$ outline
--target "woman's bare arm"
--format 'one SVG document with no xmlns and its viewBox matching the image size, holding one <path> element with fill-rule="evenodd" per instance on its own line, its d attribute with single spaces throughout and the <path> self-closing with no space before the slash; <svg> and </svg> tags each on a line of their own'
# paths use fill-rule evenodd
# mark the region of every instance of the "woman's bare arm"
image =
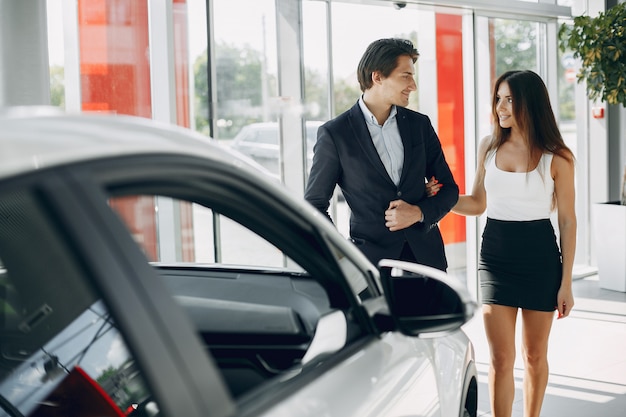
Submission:
<svg viewBox="0 0 626 417">
<path fill-rule="evenodd" d="M 489 135 L 481 140 L 478 151 L 478 162 L 472 192 L 471 194 L 460 195 L 457 204 L 453 207 L 451 211 L 457 214 L 468 216 L 478 216 L 483 214 L 486 208 L 487 197 L 484 185 L 485 171 L 485 163 L 487 151 L 491 138 Z"/>
<path fill-rule="evenodd" d="M 572 289 L 572 274 L 576 245 L 576 239 L 577 221 L 575 211 L 575 171 L 573 158 L 565 158 L 558 155 L 554 155 L 551 167 L 551 171 L 554 179 L 559 232 L 560 236 L 560 246 L 562 257 L 562 279 L 560 288 L 557 297 L 557 306 L 559 314 L 559 318 L 566 317 L 570 312 L 574 304 Z"/>
</svg>

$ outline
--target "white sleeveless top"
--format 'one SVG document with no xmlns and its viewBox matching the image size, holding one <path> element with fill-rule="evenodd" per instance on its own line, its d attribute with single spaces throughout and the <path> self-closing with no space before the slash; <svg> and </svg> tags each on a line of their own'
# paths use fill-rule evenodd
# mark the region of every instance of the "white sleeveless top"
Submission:
<svg viewBox="0 0 626 417">
<path fill-rule="evenodd" d="M 496 165 L 496 151 L 487 156 L 485 163 L 485 175 L 484 184 L 487 196 L 487 217 L 498 220 L 515 221 L 526 221 L 544 219 L 550 219 L 554 190 L 554 182 L 550 170 L 553 153 L 544 153 L 535 169 L 530 172 L 509 172 L 499 169 Z"/>
</svg>

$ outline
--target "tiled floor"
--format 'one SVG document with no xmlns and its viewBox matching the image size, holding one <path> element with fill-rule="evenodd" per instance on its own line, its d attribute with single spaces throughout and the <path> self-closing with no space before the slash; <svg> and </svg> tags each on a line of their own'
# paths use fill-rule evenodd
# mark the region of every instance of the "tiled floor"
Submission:
<svg viewBox="0 0 626 417">
<path fill-rule="evenodd" d="M 601 289 L 596 275 L 574 281 L 575 306 L 570 316 L 553 324 L 549 348 L 550 378 L 540 417 L 626 417 L 626 293 Z M 481 315 L 477 314 L 475 318 L 465 325 L 465 330 L 474 343 L 479 377 L 479 417 L 491 417 L 487 383 L 488 361 L 488 348 L 483 329 Z M 518 357 L 515 369 L 516 395 L 514 405 L 513 417 L 523 417 L 521 388 L 523 371 L 518 342 Z M 518 320 L 518 341 L 520 328 Z"/>
</svg>

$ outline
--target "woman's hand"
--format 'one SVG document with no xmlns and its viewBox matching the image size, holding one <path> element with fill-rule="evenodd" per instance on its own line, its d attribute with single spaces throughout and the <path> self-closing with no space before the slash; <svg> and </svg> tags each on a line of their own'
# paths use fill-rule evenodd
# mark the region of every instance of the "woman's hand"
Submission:
<svg viewBox="0 0 626 417">
<path fill-rule="evenodd" d="M 562 285 L 558 292 L 557 297 L 557 301 L 558 319 L 568 317 L 574 305 L 574 298 L 572 292 L 571 286 L 564 286 Z"/>
<path fill-rule="evenodd" d="M 432 197 L 436 195 L 439 191 L 443 184 L 440 184 L 437 179 L 433 176 L 426 184 L 426 193 L 428 197 Z"/>
</svg>

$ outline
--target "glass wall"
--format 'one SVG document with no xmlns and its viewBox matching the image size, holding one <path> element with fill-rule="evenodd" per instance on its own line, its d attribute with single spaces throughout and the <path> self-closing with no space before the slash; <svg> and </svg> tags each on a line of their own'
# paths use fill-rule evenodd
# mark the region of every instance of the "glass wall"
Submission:
<svg viewBox="0 0 626 417">
<path fill-rule="evenodd" d="M 212 137 L 221 140 L 232 140 L 246 126 L 256 123 L 275 123 L 277 119 L 277 88 L 276 13 L 274 0 L 244 0 L 236 3 L 226 0 L 214 0 L 212 4 L 212 19 L 214 43 L 212 53 L 214 61 L 215 77 L 216 106 L 210 110 L 217 124 Z"/>
<path fill-rule="evenodd" d="M 337 89 L 328 88 L 333 83 L 331 51 L 329 19 L 330 8 L 327 2 L 321 1 L 303 1 L 302 6 L 302 43 L 303 47 L 302 53 L 304 65 L 304 95 L 303 116 L 312 128 L 322 122 L 331 119 L 335 113 L 335 94 L 342 95 Z M 309 171 L 312 160 L 313 147 L 317 134 L 316 129 L 307 134 L 307 163 L 306 170 Z"/>
<path fill-rule="evenodd" d="M 505 3 L 492 2 L 489 13 L 482 9 L 411 4 L 399 9 L 391 2 L 362 3 L 322 0 L 244 0 L 234 3 L 228 0 L 176 0 L 157 7 L 146 1 L 130 2 L 121 0 L 100 2 L 48 1 L 50 47 L 52 103 L 72 110 L 112 112 L 161 119 L 189 127 L 248 156 L 266 175 L 287 182 L 284 175 L 296 161 L 296 155 L 283 156 L 285 144 L 297 139 L 292 124 L 285 127 L 285 117 L 301 118 L 305 178 L 309 169 L 318 125 L 353 106 L 360 95 L 355 68 L 368 43 L 380 37 L 403 37 L 413 40 L 421 54 L 416 66 L 417 91 L 412 95 L 409 107 L 430 117 L 462 193 L 471 188 L 475 169 L 476 143 L 491 131 L 490 108 L 491 85 L 497 76 L 508 69 L 533 69 L 543 76 L 549 87 L 566 141 L 576 152 L 577 134 L 574 128 L 574 102 L 571 57 L 564 53 L 552 62 L 549 51 L 556 51 L 556 17 L 536 16 L 535 8 L 547 9 L 570 5 L 568 0 L 524 6 L 524 2 L 515 1 L 513 14 Z M 196 259 L 201 245 L 204 260 L 237 262 L 237 247 L 227 240 L 233 226 L 213 213 L 200 212 L 194 207 L 177 207 L 178 202 L 150 199 L 146 201 L 123 202 L 117 207 L 129 224 L 137 223 L 152 259 L 190 261 Z M 482 219 L 469 219 L 451 214 L 440 222 L 451 271 L 463 277 L 474 268 Z M 340 232 L 347 236 L 349 211 L 338 192 L 331 213 Z M 276 254 L 266 257 L 270 265 L 279 265 L 287 260 Z M 301 94 L 293 94 L 293 79 L 300 83 Z M 288 43 L 298 44 L 297 51 L 284 47 Z M 578 208 L 584 219 L 585 204 Z M 476 279 L 469 277 L 471 287 Z"/>
<path fill-rule="evenodd" d="M 336 116 L 352 107 L 361 95 L 356 75 L 356 67 L 368 44 L 377 38 L 394 37 L 410 39 L 421 53 L 416 66 L 416 83 L 419 90 L 411 95 L 409 108 L 427 114 L 438 132 L 447 159 L 458 182 L 464 187 L 465 168 L 464 163 L 465 130 L 464 123 L 464 90 L 463 67 L 466 57 L 463 50 L 464 34 L 463 18 L 468 19 L 469 13 L 460 9 L 411 5 L 398 9 L 389 4 L 377 5 L 368 5 L 332 2 L 328 11 L 325 7 L 326 3 L 317 1 L 306 1 L 303 15 L 305 70 L 305 80 L 307 103 L 306 108 L 320 108 L 320 115 L 326 108 L 321 99 L 317 106 L 311 104 L 311 98 L 330 98 L 328 108 L 332 110 L 328 118 Z M 451 270 L 465 270 L 465 219 L 459 216 L 448 216 L 440 224 L 446 245 Z M 349 210 L 339 195 L 334 220 L 337 226 L 344 235 L 348 236 Z M 326 22 L 326 15 L 330 16 L 330 46 L 325 46 L 319 35 L 320 22 Z M 351 24 L 357 14 L 359 25 Z M 332 91 L 323 93 L 332 82 Z M 330 65 L 326 64 L 330 55 Z"/>
<path fill-rule="evenodd" d="M 478 139 L 488 135 L 492 132 L 491 103 L 492 87 L 498 77 L 505 72 L 511 70 L 526 69 L 533 70 L 545 78 L 545 60 L 542 56 L 541 51 L 545 51 L 545 23 L 533 21 L 486 16 L 477 16 L 476 21 L 477 47 L 479 59 L 477 59 L 477 101 Z"/>
<path fill-rule="evenodd" d="M 64 71 L 65 67 L 64 46 L 63 17 L 62 8 L 58 6 L 58 1 L 54 0 L 46 0 L 48 44 L 49 58 L 50 82 L 50 97 L 51 105 L 65 109 L 65 75 Z"/>
<path fill-rule="evenodd" d="M 584 85 L 577 83 L 576 76 L 580 63 L 574 59 L 571 51 L 562 51 L 559 48 L 557 61 L 558 71 L 558 102 L 559 128 L 566 144 L 573 151 L 576 158 L 576 209 L 578 220 L 577 229 L 578 239 L 574 273 L 580 277 L 595 272 L 595 268 L 589 266 L 592 262 L 589 218 L 591 209 L 589 191 L 589 176 L 585 174 L 589 167 L 589 143 L 586 139 L 586 124 L 588 119 L 580 116 L 586 114 L 586 98 Z M 558 25 L 568 24 L 572 22 L 561 20 Z"/>
<path fill-rule="evenodd" d="M 477 60 L 477 126 L 478 138 L 483 137 L 491 132 L 491 99 L 492 87 L 497 77 L 506 71 L 517 69 L 529 69 L 535 71 L 542 77 L 548 88 L 561 133 L 566 143 L 572 150 L 577 159 L 577 195 L 576 208 L 579 221 L 575 275 L 589 269 L 585 266 L 589 261 L 589 252 L 588 225 L 585 220 L 589 213 L 589 206 L 584 189 L 581 185 L 580 171 L 585 165 L 580 163 L 581 157 L 578 146 L 580 139 L 576 124 L 576 111 L 575 76 L 577 63 L 573 59 L 572 54 L 567 52 L 563 53 L 555 47 L 558 27 L 563 21 L 543 18 L 539 20 L 523 16 L 515 19 L 502 15 L 478 15 L 476 19 L 477 47 L 477 56 L 484 57 Z M 477 236 L 481 235 L 483 223 L 480 218 L 477 227 Z M 548 51 L 555 51 L 552 57 Z"/>
</svg>

